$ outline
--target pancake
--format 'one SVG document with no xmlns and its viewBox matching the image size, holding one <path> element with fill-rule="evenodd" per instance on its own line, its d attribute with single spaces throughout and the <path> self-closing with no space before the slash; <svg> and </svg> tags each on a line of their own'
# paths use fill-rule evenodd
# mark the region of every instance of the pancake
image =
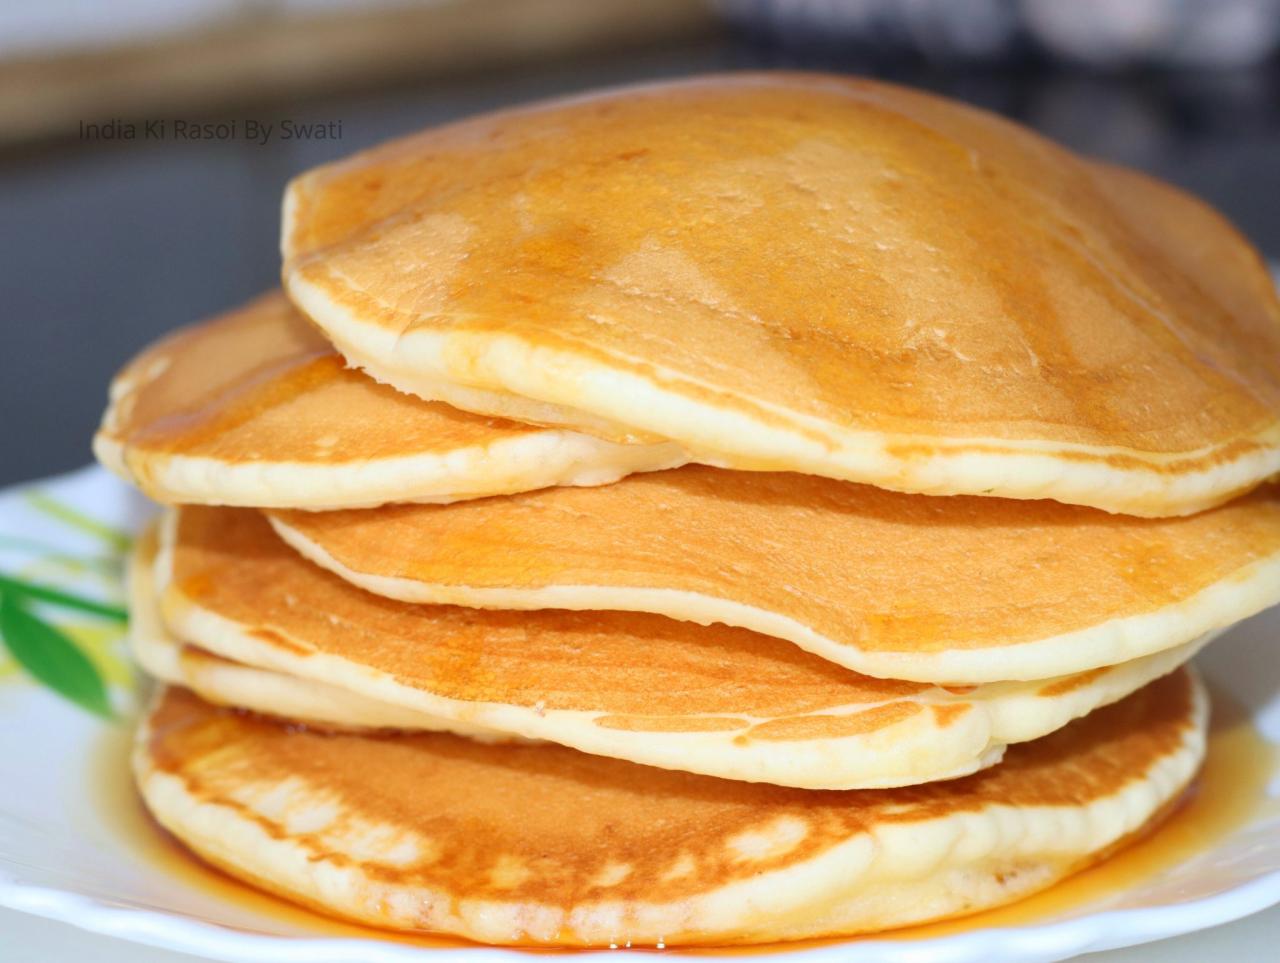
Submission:
<svg viewBox="0 0 1280 963">
<path fill-rule="evenodd" d="M 316 734 L 217 709 L 176 688 L 162 694 L 136 744 L 134 771 L 147 805 L 160 823 L 212 864 L 275 893 L 333 914 L 382 927 L 453 934 L 488 943 L 585 946 L 753 943 L 866 932 L 976 911 L 1026 895 L 1092 863 L 1153 825 L 1190 781 L 1204 753 L 1205 693 L 1184 669 L 1037 742 L 1012 748 L 1003 764 L 963 779 L 908 789 L 837 792 L 786 789 L 653 769 L 551 746 L 486 745 L 446 735 L 375 737 Z"/>
<path fill-rule="evenodd" d="M 321 728 L 364 729 L 405 729 L 449 732 L 492 741 L 513 738 L 456 720 L 438 718 L 393 704 L 373 700 L 339 687 L 240 663 L 184 643 L 172 636 L 163 625 L 154 586 L 154 571 L 157 542 L 154 524 L 138 538 L 128 566 L 129 620 L 128 640 L 133 657 L 148 675 L 164 683 L 184 686 L 214 705 L 241 708 Z"/>
<path fill-rule="evenodd" d="M 1203 641 L 1110 669 L 1036 683 L 1002 683 L 953 689 L 859 676 L 775 639 L 728 626 L 698 626 L 651 615 L 628 613 L 508 612 L 400 603 L 368 594 L 301 559 L 278 540 L 258 512 L 186 507 L 171 518 L 156 569 L 166 626 L 178 638 L 236 662 L 350 691 L 383 703 L 518 736 L 551 741 L 592 753 L 727 778 L 809 788 L 862 788 L 912 784 L 957 776 L 997 762 L 1007 743 L 1036 739 L 1178 667 Z"/>
<path fill-rule="evenodd" d="M 684 79 L 507 110 L 420 133 L 301 175 L 287 189 L 283 222 L 284 282 L 292 298 L 353 363 L 405 392 L 523 421 L 563 425 L 616 439 L 672 438 L 705 463 L 741 469 L 795 470 L 912 492 L 1047 498 L 1149 517 L 1186 514 L 1226 500 L 1280 470 L 1280 305 L 1261 257 L 1225 219 L 1195 198 L 1135 172 L 1093 163 L 987 112 L 875 80 L 771 72 Z"/>
<path fill-rule="evenodd" d="M 1280 601 L 1280 485 L 1265 486 L 1225 506 L 1186 518 L 1143 520 L 1055 502 L 909 495 L 794 473 L 746 473 L 687 465 L 679 470 L 634 476 L 599 489 L 557 489 L 449 506 L 389 506 L 375 510 L 328 513 L 271 512 L 277 531 L 305 556 L 364 589 L 403 600 L 510 609 L 556 608 L 646 611 L 700 623 L 722 622 L 775 636 L 849 669 L 882 678 L 966 684 L 1047 677 L 1090 670 L 1182 645 Z"/>
<path fill-rule="evenodd" d="M 278 291 L 260 297 L 237 310 L 173 334 L 141 353 L 117 376 L 94 449 L 102 464 L 162 502 L 310 508 L 366 507 L 390 501 L 446 502 L 554 485 L 604 484 L 631 472 L 674 466 L 687 460 L 675 444 L 621 445 L 571 431 L 535 427 L 463 412 L 402 394 L 352 369 Z"/>
</svg>

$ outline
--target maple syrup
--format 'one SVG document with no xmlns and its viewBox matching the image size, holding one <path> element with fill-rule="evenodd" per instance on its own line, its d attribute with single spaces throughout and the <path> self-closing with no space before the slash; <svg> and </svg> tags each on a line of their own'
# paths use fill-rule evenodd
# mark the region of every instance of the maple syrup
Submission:
<svg viewBox="0 0 1280 963">
<path fill-rule="evenodd" d="M 1044 891 L 1003 907 L 955 919 L 863 936 L 745 947 L 681 948 L 676 951 L 692 955 L 758 955 L 872 939 L 906 941 L 933 939 L 983 929 L 1029 925 L 1077 912 L 1094 903 L 1114 897 L 1207 850 L 1256 817 L 1270 811 L 1280 814 L 1280 800 L 1268 799 L 1265 786 L 1280 772 L 1280 750 L 1257 733 L 1245 711 L 1225 694 L 1215 691 L 1208 752 L 1202 772 L 1168 818 L 1158 828 L 1104 861 Z M 234 879 L 194 857 L 151 819 L 135 791 L 128 763 L 131 734 L 125 727 L 112 727 L 93 754 L 93 784 L 98 787 L 107 828 L 126 841 L 133 855 L 184 886 L 261 922 L 243 927 L 246 931 L 314 937 L 374 939 L 431 948 L 457 948 L 475 945 L 461 939 L 389 932 L 341 921 L 297 906 Z M 522 948 L 532 954 L 575 951 Z"/>
</svg>

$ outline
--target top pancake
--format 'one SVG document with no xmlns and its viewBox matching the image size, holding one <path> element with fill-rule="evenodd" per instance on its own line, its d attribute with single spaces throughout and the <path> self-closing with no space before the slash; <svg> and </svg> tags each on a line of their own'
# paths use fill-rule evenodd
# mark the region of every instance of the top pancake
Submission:
<svg viewBox="0 0 1280 963">
<path fill-rule="evenodd" d="M 126 366 L 113 383 L 110 404 L 93 444 L 100 461 L 153 497 L 164 502 L 318 509 L 365 507 L 389 501 L 447 501 L 529 490 L 547 485 L 604 484 L 631 472 L 680 465 L 686 458 L 675 444 L 619 444 L 561 429 L 540 428 L 473 414 L 399 393 L 346 366 L 342 358 L 278 291 L 260 297 L 237 310 L 183 330 L 148 348 Z"/>
<path fill-rule="evenodd" d="M 677 440 L 701 460 L 737 469 L 784 468 L 916 492 L 1044 497 L 1140 515 L 1181 515 L 1224 500 L 1280 469 L 1280 304 L 1258 254 L 1223 218 L 1197 200 L 1138 173 L 1089 162 L 986 112 L 878 82 L 815 75 L 741 74 L 640 87 L 498 113 L 429 131 L 309 172 L 289 185 L 283 226 L 284 276 L 290 295 L 351 361 L 400 389 L 477 411 L 580 428 L 608 437 L 655 436 Z"/>
</svg>

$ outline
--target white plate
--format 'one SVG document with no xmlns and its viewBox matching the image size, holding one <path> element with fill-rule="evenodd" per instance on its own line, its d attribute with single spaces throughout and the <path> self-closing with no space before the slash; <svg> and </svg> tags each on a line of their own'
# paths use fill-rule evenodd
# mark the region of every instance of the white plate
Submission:
<svg viewBox="0 0 1280 963">
<path fill-rule="evenodd" d="M 522 951 L 479 947 L 424 947 L 366 937 L 335 937 L 340 928 L 297 912 L 262 912 L 265 901 L 232 899 L 233 885 L 209 886 L 174 855 L 166 858 L 128 793 L 125 768 L 126 723 L 104 721 L 36 683 L 0 650 L 0 905 L 71 923 L 90 931 L 222 960 L 484 963 L 530 956 Z M 769 953 L 769 960 L 858 963 L 1046 961 L 1169 937 L 1236 919 L 1280 901 L 1280 754 L 1273 754 L 1265 779 L 1254 780 L 1256 797 L 1271 797 L 1253 815 L 1191 858 L 1082 904 L 1051 909 L 1039 917 L 1007 926 L 998 913 L 981 929 L 925 930 L 919 935 L 798 946 Z M 120 602 L 118 571 L 124 540 L 150 512 L 144 501 L 100 470 L 94 468 L 0 494 L 0 573 L 108 602 Z M 1244 706 L 1267 739 L 1280 746 L 1280 610 L 1251 619 L 1220 639 L 1199 661 L 1211 683 Z M 136 700 L 121 646 L 121 624 L 50 603 L 32 604 L 31 609 L 72 636 L 112 683 L 112 694 L 123 718 Z M 702 950 L 700 960 L 730 957 Z M 574 953 L 576 959 L 605 953 Z"/>
</svg>

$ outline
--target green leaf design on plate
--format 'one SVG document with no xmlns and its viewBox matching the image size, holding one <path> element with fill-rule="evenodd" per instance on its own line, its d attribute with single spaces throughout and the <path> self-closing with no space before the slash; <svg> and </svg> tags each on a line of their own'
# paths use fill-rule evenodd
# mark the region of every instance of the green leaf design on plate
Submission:
<svg viewBox="0 0 1280 963">
<path fill-rule="evenodd" d="M 123 565 L 123 560 L 117 555 L 109 556 L 93 555 L 83 556 L 69 554 L 41 541 L 4 534 L 0 534 L 0 551 L 12 551 L 37 555 L 43 561 L 51 562 L 73 571 L 81 570 L 94 572 L 113 577 L 118 581 Z"/>
<path fill-rule="evenodd" d="M 26 501 L 30 506 L 55 519 L 86 534 L 97 538 L 106 544 L 110 550 L 120 552 L 127 551 L 132 543 L 132 537 L 126 532 L 103 523 L 83 513 L 67 504 L 40 491 L 31 491 L 26 494 Z"/>
<path fill-rule="evenodd" d="M 89 599 L 48 586 L 22 581 L 0 574 L 0 594 L 17 597 L 23 596 L 91 613 L 127 623 L 128 615 L 126 608 Z"/>
<path fill-rule="evenodd" d="M 27 609 L 15 594 L 9 591 L 0 591 L 0 638 L 15 660 L 41 683 L 84 708 L 102 717 L 111 718 L 113 714 L 103 681 L 97 669 L 85 654 L 63 633 Z"/>
</svg>

